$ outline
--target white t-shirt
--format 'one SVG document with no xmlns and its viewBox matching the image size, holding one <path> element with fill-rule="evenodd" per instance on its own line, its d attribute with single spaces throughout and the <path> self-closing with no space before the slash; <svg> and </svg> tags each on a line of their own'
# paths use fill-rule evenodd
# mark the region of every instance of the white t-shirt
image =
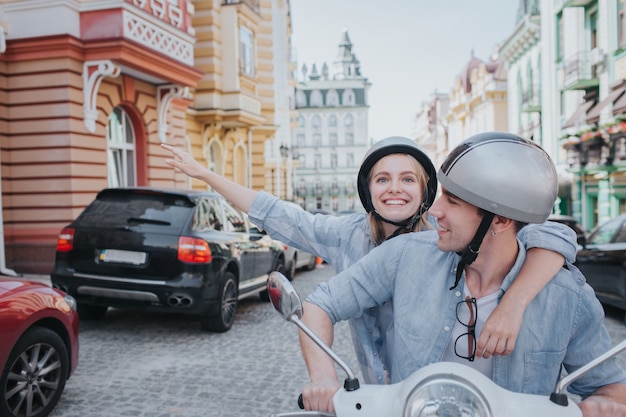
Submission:
<svg viewBox="0 0 626 417">
<path fill-rule="evenodd" d="M 457 320 L 452 331 L 452 336 L 444 354 L 442 360 L 460 363 L 471 367 L 479 371 L 488 377 L 492 379 L 493 361 L 493 355 L 488 359 L 476 356 L 473 362 L 455 355 L 455 342 L 460 335 L 467 333 L 468 328 Z M 476 316 L 475 328 L 476 342 L 488 317 L 497 306 L 501 291 L 499 291 L 477 299 L 476 301 L 478 313 Z M 468 350 L 467 335 L 458 340 L 456 344 L 456 351 L 463 356 L 468 356 Z M 469 323 L 470 317 L 470 313 L 468 305 L 464 304 L 458 307 L 458 318 L 464 323 Z M 466 285 L 464 285 L 464 296 L 472 297 Z"/>
</svg>

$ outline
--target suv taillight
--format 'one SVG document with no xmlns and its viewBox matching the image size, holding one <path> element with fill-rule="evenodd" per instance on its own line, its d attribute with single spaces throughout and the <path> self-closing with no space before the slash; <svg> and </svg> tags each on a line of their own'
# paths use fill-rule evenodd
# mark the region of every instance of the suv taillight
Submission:
<svg viewBox="0 0 626 417">
<path fill-rule="evenodd" d="M 210 249 L 208 243 L 201 239 L 181 236 L 178 243 L 178 260 L 188 263 L 210 263 L 212 260 L 212 254 Z"/>
<path fill-rule="evenodd" d="M 56 250 L 59 252 L 68 252 L 73 249 L 74 229 L 69 227 L 62 229 L 58 236 Z"/>
</svg>

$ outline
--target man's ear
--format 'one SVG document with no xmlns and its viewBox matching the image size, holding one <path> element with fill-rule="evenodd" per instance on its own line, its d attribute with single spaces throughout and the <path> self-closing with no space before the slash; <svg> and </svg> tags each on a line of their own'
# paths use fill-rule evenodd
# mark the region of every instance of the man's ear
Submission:
<svg viewBox="0 0 626 417">
<path fill-rule="evenodd" d="M 514 228 L 515 224 L 515 221 L 509 218 L 497 215 L 493 218 L 492 225 L 492 230 L 496 233 L 513 228 Z"/>
</svg>

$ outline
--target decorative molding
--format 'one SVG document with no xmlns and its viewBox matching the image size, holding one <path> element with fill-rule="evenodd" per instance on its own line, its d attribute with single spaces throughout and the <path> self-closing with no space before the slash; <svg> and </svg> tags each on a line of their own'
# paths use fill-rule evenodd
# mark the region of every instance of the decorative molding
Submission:
<svg viewBox="0 0 626 417">
<path fill-rule="evenodd" d="M 127 11 L 123 11 L 123 23 L 124 37 L 135 41 L 142 45 L 166 55 L 182 63 L 193 66 L 194 60 L 194 55 L 193 42 L 184 39 L 156 25 L 141 17 Z"/>
<path fill-rule="evenodd" d="M 167 140 L 167 130 L 168 126 L 167 121 L 167 112 L 173 99 L 176 98 L 183 98 L 190 99 L 189 88 L 171 84 L 167 85 L 157 87 L 157 103 L 158 125 L 158 135 L 161 142 L 166 144 Z"/>
<path fill-rule="evenodd" d="M 114 78 L 120 75 L 122 69 L 109 60 L 97 60 L 95 61 L 88 61 L 84 62 L 83 67 L 84 113 L 84 121 L 87 131 L 93 134 L 96 130 L 96 121 L 98 116 L 98 112 L 96 106 L 97 97 L 100 84 L 103 78 L 108 76 Z"/>
</svg>

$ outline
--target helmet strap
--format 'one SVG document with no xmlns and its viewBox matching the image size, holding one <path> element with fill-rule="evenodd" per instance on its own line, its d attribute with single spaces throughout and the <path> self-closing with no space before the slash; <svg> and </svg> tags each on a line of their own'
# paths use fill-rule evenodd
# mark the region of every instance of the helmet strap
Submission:
<svg viewBox="0 0 626 417">
<path fill-rule="evenodd" d="M 424 203 L 422 203 L 418 211 L 411 217 L 400 222 L 396 222 L 386 219 L 379 214 L 376 210 L 372 210 L 372 213 L 376 219 L 399 227 L 396 231 L 385 240 L 388 240 L 397 236 L 405 231 L 411 232 L 413 228 L 419 219 L 427 209 Z"/>
<path fill-rule="evenodd" d="M 461 257 L 458 264 L 457 264 L 455 281 L 453 286 L 448 289 L 452 290 L 457 287 L 463 272 L 465 266 L 474 262 L 479 253 L 479 250 L 483 240 L 490 226 L 495 215 L 491 212 L 487 212 L 486 211 L 474 237 L 464 252 L 458 253 Z"/>
</svg>

